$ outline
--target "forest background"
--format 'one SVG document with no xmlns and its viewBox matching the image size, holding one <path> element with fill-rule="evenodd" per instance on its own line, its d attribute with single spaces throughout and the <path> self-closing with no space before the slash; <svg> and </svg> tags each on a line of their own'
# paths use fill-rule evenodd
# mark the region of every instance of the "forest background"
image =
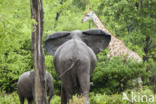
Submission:
<svg viewBox="0 0 156 104">
<path fill-rule="evenodd" d="M 110 61 L 107 57 L 107 50 L 97 55 L 98 59 L 98 63 L 96 68 L 90 80 L 95 84 L 91 86 L 90 95 L 91 104 L 103 104 L 103 102 L 110 104 L 116 104 L 116 102 L 121 103 L 125 103 L 122 100 L 122 92 L 126 92 L 128 93 L 135 90 L 136 94 L 138 93 L 149 94 L 155 94 L 156 90 L 156 0 L 43 0 L 44 12 L 44 26 L 43 43 L 48 35 L 58 31 L 71 31 L 76 29 L 83 30 L 96 27 L 92 21 L 81 23 L 81 20 L 85 14 L 89 11 L 90 7 L 96 13 L 102 22 L 107 28 L 110 32 L 121 40 L 125 43 L 127 47 L 136 52 L 143 58 L 144 62 L 142 63 L 138 63 L 132 60 L 124 61 L 119 57 L 115 57 Z M 31 20 L 30 5 L 30 0 L 0 0 L 0 104 L 19 104 L 19 100 L 17 96 L 16 89 L 17 80 L 22 73 L 33 69 L 32 51 L 31 45 L 31 41 L 32 23 L 36 21 Z M 53 62 L 53 57 L 47 54 L 45 50 L 45 56 L 46 70 L 52 74 L 54 78 L 55 90 L 55 96 L 53 99 L 52 104 L 59 104 L 60 100 L 60 84 L 61 82 L 57 79 L 57 75 L 54 69 Z M 137 85 L 133 83 L 133 79 L 137 78 L 138 76 L 142 76 L 143 82 L 143 90 L 144 91 L 140 92 Z"/>
</svg>

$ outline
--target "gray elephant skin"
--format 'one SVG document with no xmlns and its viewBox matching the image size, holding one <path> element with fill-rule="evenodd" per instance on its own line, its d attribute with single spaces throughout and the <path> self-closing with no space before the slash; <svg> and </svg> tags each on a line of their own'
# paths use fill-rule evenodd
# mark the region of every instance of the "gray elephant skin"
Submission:
<svg viewBox="0 0 156 104">
<path fill-rule="evenodd" d="M 20 104 L 24 104 L 24 99 L 27 98 L 28 102 L 28 104 L 32 104 L 33 100 L 34 90 L 33 91 L 34 87 L 34 78 L 35 72 L 33 71 L 27 71 L 29 72 L 24 72 L 19 78 L 18 82 L 17 83 L 17 91 L 19 96 L 20 102 Z M 45 74 L 46 80 L 46 87 L 48 91 L 49 98 L 48 100 L 48 104 L 50 104 L 50 101 L 53 95 L 54 91 L 53 78 L 50 73 L 46 72 L 46 76 Z"/>
<path fill-rule="evenodd" d="M 63 32 L 57 32 L 51 35 L 49 35 L 45 41 L 45 47 L 48 53 L 54 56 L 53 60 L 56 71 L 58 74 L 62 82 L 61 85 L 61 104 L 67 104 L 72 97 L 73 93 L 73 89 L 77 88 L 78 94 L 82 95 L 85 99 L 85 104 L 89 104 L 89 99 L 88 95 L 90 88 L 90 77 L 94 70 L 97 61 L 96 54 L 105 49 L 108 45 L 111 39 L 111 36 L 106 32 L 102 30 L 98 29 L 91 29 L 89 30 L 83 31 L 77 30 L 70 32 L 65 31 Z"/>
</svg>

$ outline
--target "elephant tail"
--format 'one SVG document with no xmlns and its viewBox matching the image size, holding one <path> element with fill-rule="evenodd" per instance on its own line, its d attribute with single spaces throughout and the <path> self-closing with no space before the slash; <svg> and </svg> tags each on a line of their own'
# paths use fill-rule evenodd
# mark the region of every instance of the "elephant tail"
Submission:
<svg viewBox="0 0 156 104">
<path fill-rule="evenodd" d="M 77 61 L 72 62 L 71 66 L 66 70 L 64 72 L 60 74 L 58 78 L 61 78 L 64 74 L 72 69 L 73 69 L 74 66 L 79 63 L 79 60 L 75 60 Z"/>
</svg>

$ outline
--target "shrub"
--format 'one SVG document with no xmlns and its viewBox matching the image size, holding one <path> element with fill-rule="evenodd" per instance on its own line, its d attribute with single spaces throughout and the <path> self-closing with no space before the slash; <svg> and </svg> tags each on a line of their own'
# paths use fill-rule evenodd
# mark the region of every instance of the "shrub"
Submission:
<svg viewBox="0 0 156 104">
<path fill-rule="evenodd" d="M 31 34 L 31 21 L 28 14 L 30 14 L 30 10 L 29 5 L 28 7 L 29 2 L 24 2 L 20 0 L 16 2 L 17 1 L 13 0 L 11 1 L 4 1 L 0 2 L 3 4 L 0 7 L 1 12 L 0 16 L 1 20 L 0 25 L 0 89 L 9 92 L 13 91 L 16 87 L 16 83 L 20 75 L 24 72 L 30 70 L 32 66 L 31 49 L 31 35 L 28 34 Z M 21 3 L 25 4 L 26 5 L 21 5 Z M 10 8 L 9 10 L 7 7 L 7 6 Z M 26 9 L 21 9 L 24 8 Z"/>
<path fill-rule="evenodd" d="M 91 90 L 97 92 L 110 94 L 123 91 L 124 90 L 128 88 L 132 88 L 135 87 L 131 84 L 133 83 L 128 83 L 132 80 L 139 77 L 140 76 L 144 77 L 144 79 L 148 79 L 150 74 L 150 72 L 146 72 L 145 67 L 142 63 L 138 63 L 134 61 L 130 60 L 129 60 L 125 62 L 119 57 L 114 57 L 113 59 L 109 60 L 105 54 L 105 52 L 103 52 L 98 55 L 98 63 L 96 68 L 93 74 L 92 79 L 94 86 L 91 87 Z"/>
</svg>

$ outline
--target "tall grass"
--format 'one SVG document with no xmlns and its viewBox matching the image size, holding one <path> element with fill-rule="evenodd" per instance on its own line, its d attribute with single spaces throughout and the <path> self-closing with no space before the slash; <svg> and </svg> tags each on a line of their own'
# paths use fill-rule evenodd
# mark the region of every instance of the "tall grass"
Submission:
<svg viewBox="0 0 156 104">
<path fill-rule="evenodd" d="M 132 104 L 132 102 L 125 100 L 121 99 L 123 98 L 123 93 L 119 94 L 108 95 L 106 94 L 97 94 L 93 92 L 91 92 L 90 95 L 90 104 Z M 124 91 L 124 94 L 125 92 L 130 99 L 131 97 L 131 92 L 132 92 L 136 95 L 142 96 L 140 95 L 146 95 L 148 96 L 153 95 L 154 97 L 154 102 L 150 103 L 145 100 L 142 102 L 133 102 L 133 104 L 156 104 L 156 94 L 155 96 L 151 89 L 147 88 L 144 87 L 142 91 L 128 90 Z M 20 104 L 19 98 L 18 97 L 17 92 L 14 92 L 10 94 L 6 94 L 5 92 L 0 92 L 0 104 Z M 84 104 L 85 100 L 85 98 L 84 97 L 75 95 L 69 102 L 69 104 Z M 61 100 L 60 96 L 56 95 L 52 97 L 52 99 L 50 104 L 61 104 Z M 27 102 L 25 99 L 25 104 L 27 104 Z"/>
</svg>

